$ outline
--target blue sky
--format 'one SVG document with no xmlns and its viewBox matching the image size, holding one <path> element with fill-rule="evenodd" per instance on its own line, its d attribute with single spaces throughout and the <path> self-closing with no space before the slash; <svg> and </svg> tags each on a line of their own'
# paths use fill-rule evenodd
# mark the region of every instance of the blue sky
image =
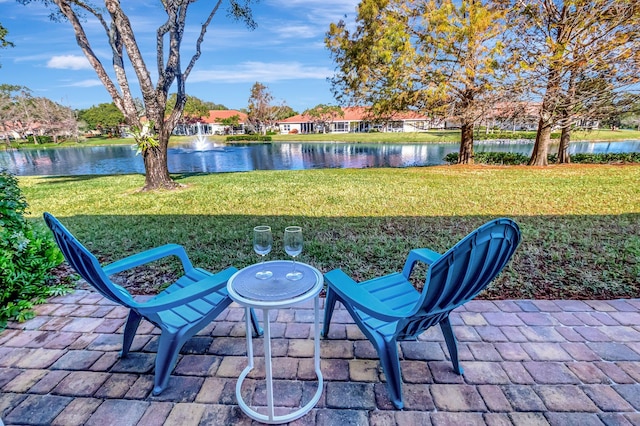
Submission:
<svg viewBox="0 0 640 426">
<path fill-rule="evenodd" d="M 251 88 L 256 81 L 266 85 L 277 103 L 284 102 L 298 112 L 322 103 L 335 104 L 327 78 L 333 74 L 334 65 L 324 44 L 324 37 L 330 23 L 346 18 L 347 22 L 354 20 L 357 0 L 262 0 L 254 6 L 254 17 L 259 27 L 252 31 L 243 24 L 227 17 L 226 11 L 219 11 L 208 30 L 202 48 L 202 55 L 187 82 L 187 93 L 203 100 L 222 104 L 231 109 L 246 108 Z M 76 109 L 82 109 L 111 100 L 77 44 L 69 22 L 52 22 L 49 18 L 50 11 L 37 2 L 24 6 L 13 0 L 0 0 L 0 22 L 9 32 L 7 37 L 16 47 L 0 50 L 0 83 L 26 86 L 37 96 L 42 96 Z M 141 1 L 123 0 L 122 4 L 134 27 L 138 43 L 147 55 L 145 59 L 155 81 L 155 31 L 166 15 L 159 9 L 159 1 L 145 0 Z M 183 44 L 183 67 L 191 57 L 200 25 L 207 15 L 206 6 L 214 2 L 201 0 L 191 7 Z M 106 68 L 110 70 L 111 58 L 102 27 L 88 20 L 86 28 L 94 49 Z M 129 66 L 129 79 L 133 86 L 135 76 Z"/>
</svg>

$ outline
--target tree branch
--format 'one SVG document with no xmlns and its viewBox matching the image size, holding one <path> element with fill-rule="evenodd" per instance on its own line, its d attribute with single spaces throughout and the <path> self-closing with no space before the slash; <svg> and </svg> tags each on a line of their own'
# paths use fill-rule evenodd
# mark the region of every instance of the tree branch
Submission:
<svg viewBox="0 0 640 426">
<path fill-rule="evenodd" d="M 99 78 L 118 107 L 123 111 L 125 107 L 124 101 L 113 81 L 109 77 L 101 62 L 97 57 L 91 47 L 90 43 L 78 16 L 73 9 L 69 2 L 62 0 L 54 0 L 59 9 L 72 25 L 76 36 L 77 43 L 87 58 L 89 62 L 96 72 Z M 108 31 L 106 27 L 106 23 L 98 12 L 90 8 L 86 7 L 84 8 L 96 16 L 103 26 Z M 80 6 L 82 5 L 72 2 Z"/>
<path fill-rule="evenodd" d="M 113 23 L 117 29 L 122 38 L 123 43 L 129 57 L 133 65 L 134 70 L 137 76 L 144 99 L 145 105 L 153 105 L 157 106 L 158 101 L 155 97 L 155 93 L 152 81 L 145 63 L 134 36 L 130 21 L 126 15 L 122 11 L 119 0 L 105 0 L 105 4 L 112 18 Z"/>
<path fill-rule="evenodd" d="M 186 79 L 192 70 L 195 64 L 201 55 L 201 45 L 203 41 L 208 27 L 213 18 L 217 12 L 223 0 L 218 0 L 213 8 L 206 21 L 202 24 L 200 34 L 197 40 L 196 45 L 196 50 L 185 70 L 182 77 L 186 80 Z"/>
</svg>

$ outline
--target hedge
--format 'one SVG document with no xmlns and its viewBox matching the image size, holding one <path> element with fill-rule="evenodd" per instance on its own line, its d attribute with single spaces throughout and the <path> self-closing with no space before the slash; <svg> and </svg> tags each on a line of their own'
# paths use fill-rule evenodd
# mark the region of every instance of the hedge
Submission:
<svg viewBox="0 0 640 426">
<path fill-rule="evenodd" d="M 598 154 L 588 153 L 576 153 L 571 156 L 571 162 L 581 164 L 600 164 L 623 163 L 640 163 L 640 153 L 602 153 Z M 529 157 L 522 154 L 506 152 L 478 152 L 474 154 L 474 163 L 497 165 L 523 165 L 528 163 Z M 458 152 L 447 154 L 443 160 L 450 164 L 456 164 L 458 160 Z M 557 154 L 552 154 L 548 156 L 548 162 L 553 164 L 557 162 Z"/>
<path fill-rule="evenodd" d="M 0 244 L 0 317 L 0 331 L 4 328 L 8 320 L 24 321 L 36 316 L 33 310 L 34 304 L 43 303 L 47 297 L 63 294 L 71 290 L 67 285 L 51 283 L 51 270 L 62 262 L 63 258 L 49 230 L 42 224 L 36 226 L 24 218 L 28 205 L 18 185 L 17 179 L 5 170 L 0 170 Z"/>
<path fill-rule="evenodd" d="M 236 135 L 234 136 L 228 136 L 226 139 L 227 142 L 240 141 L 252 141 L 265 142 L 269 142 L 273 141 L 271 136 L 256 135 Z"/>
</svg>

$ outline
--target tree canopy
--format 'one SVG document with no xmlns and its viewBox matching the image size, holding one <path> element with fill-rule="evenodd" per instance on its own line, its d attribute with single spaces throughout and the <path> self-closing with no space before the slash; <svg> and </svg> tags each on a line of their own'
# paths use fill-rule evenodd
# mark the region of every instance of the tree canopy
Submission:
<svg viewBox="0 0 640 426">
<path fill-rule="evenodd" d="M 314 107 L 304 111 L 303 114 L 312 118 L 317 129 L 322 129 L 322 133 L 326 133 L 332 122 L 339 118 L 344 116 L 344 112 L 341 107 L 334 105 L 319 104 Z"/>
<path fill-rule="evenodd" d="M 12 47 L 13 43 L 7 40 L 6 37 L 8 33 L 8 30 L 0 24 L 0 48 Z"/>
<path fill-rule="evenodd" d="M 37 143 L 37 136 L 49 136 L 57 143 L 59 136 L 77 136 L 77 121 L 71 108 L 64 106 L 44 97 L 35 97 L 29 88 L 23 86 L 4 84 L 0 84 L 0 128 L 3 132 L 4 139 L 8 142 L 13 132 L 24 138 L 32 137 L 34 142 Z"/>
<path fill-rule="evenodd" d="M 13 43 L 7 40 L 6 37 L 8 33 L 8 31 L 0 22 L 0 48 L 4 48 L 13 46 Z"/>
<path fill-rule="evenodd" d="M 344 20 L 331 25 L 325 42 L 337 66 L 337 73 L 331 80 L 334 93 L 340 102 L 370 106 L 371 113 L 378 117 L 390 116 L 393 112 L 412 110 L 428 115 L 454 116 L 459 120 L 462 131 L 459 162 L 472 162 L 473 126 L 499 88 L 504 76 L 504 52 L 500 37 L 505 31 L 505 11 L 500 2 L 472 0 L 364 0 L 358 5 L 355 30 L 349 30 Z"/>
<path fill-rule="evenodd" d="M 640 81 L 640 42 L 638 38 L 640 31 L 640 2 L 624 0 L 512 0 L 513 4 L 509 14 L 510 27 L 515 35 L 512 40 L 512 51 L 523 67 L 527 89 L 542 99 L 538 132 L 530 164 L 535 165 L 546 165 L 552 127 L 559 124 L 563 129 L 563 133 L 568 132 L 577 115 L 587 117 L 591 114 L 601 112 L 600 106 L 605 107 L 611 103 L 611 97 L 622 93 L 621 88 L 631 88 Z M 562 135 L 566 143 L 560 146 L 560 158 L 565 154 L 568 135 Z"/>
<path fill-rule="evenodd" d="M 275 125 L 277 121 L 289 117 L 292 110 L 284 101 L 279 104 L 274 103 L 274 97 L 267 86 L 257 81 L 252 87 L 248 103 L 247 111 L 249 123 L 257 132 L 265 134 L 267 130 Z"/>
<path fill-rule="evenodd" d="M 178 123 L 182 124 L 198 122 L 203 117 L 208 115 L 209 110 L 214 109 L 212 106 L 219 106 L 210 102 L 206 102 L 194 96 L 186 95 L 186 100 L 182 116 Z M 176 93 L 171 93 L 168 98 L 166 114 L 169 115 L 176 101 L 177 95 Z M 220 109 L 226 109 L 225 107 Z"/>
<path fill-rule="evenodd" d="M 106 132 L 119 136 L 118 131 L 119 127 L 125 122 L 124 116 L 120 110 L 116 107 L 114 103 L 103 103 L 78 112 L 78 118 L 86 122 L 90 129 Z"/>
</svg>

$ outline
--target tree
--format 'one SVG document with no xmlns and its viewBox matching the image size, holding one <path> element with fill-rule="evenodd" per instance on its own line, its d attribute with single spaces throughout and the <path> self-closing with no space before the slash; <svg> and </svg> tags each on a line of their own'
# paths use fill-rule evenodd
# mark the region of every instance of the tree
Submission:
<svg viewBox="0 0 640 426">
<path fill-rule="evenodd" d="M 322 133 L 326 133 L 327 129 L 330 129 L 332 123 L 339 117 L 344 117 L 344 112 L 341 107 L 337 106 L 323 104 L 319 104 L 314 107 L 306 110 L 302 114 L 313 118 L 315 129 L 322 129 Z"/>
<path fill-rule="evenodd" d="M 7 40 L 6 41 L 6 37 L 8 33 L 8 32 L 0 23 L 0 48 L 5 48 L 14 46 L 12 45 L 14 44 Z"/>
<path fill-rule="evenodd" d="M 204 16 L 192 55 L 183 68 L 181 47 L 185 30 L 189 7 L 196 2 L 190 0 L 162 1 L 157 9 L 166 12 L 166 20 L 158 26 L 156 40 L 156 66 L 157 82 L 153 83 L 152 74 L 146 64 L 130 19 L 124 11 L 119 0 L 104 0 L 104 9 L 96 7 L 89 0 L 17 0 L 24 4 L 39 1 L 52 8 L 72 25 L 78 44 L 117 107 L 125 117 L 125 122 L 133 129 L 148 129 L 144 131 L 134 131 L 136 142 L 143 157 L 145 169 L 145 190 L 164 188 L 174 188 L 178 186 L 169 176 L 167 158 L 167 149 L 170 135 L 180 119 L 187 99 L 185 89 L 186 82 L 201 54 L 201 47 L 207 29 L 224 1 L 220 0 L 211 3 L 207 13 L 195 15 L 199 18 Z M 102 42 L 110 48 L 114 78 L 108 74 L 94 47 L 100 44 L 90 40 L 86 28 L 97 23 L 105 33 Z M 250 28 L 255 28 L 250 5 L 253 0 L 229 0 L 229 11 L 230 15 L 245 22 Z M 142 95 L 146 119 L 141 118 L 135 103 L 129 76 L 124 66 L 130 62 Z M 176 99 L 170 114 L 166 114 L 169 90 L 173 87 L 176 91 Z M 87 15 L 94 17 L 97 21 L 87 21 L 82 18 Z"/>
<path fill-rule="evenodd" d="M 248 120 L 258 133 L 266 134 L 267 128 L 272 116 L 272 107 L 271 103 L 274 99 L 267 86 L 257 82 L 252 86 L 250 96 L 248 102 Z"/>
<path fill-rule="evenodd" d="M 557 123 L 561 129 L 561 134 L 558 152 L 558 163 L 571 163 L 569 148 L 572 129 L 579 127 L 591 128 L 597 121 L 603 126 L 609 126 L 614 129 L 620 126 L 620 117 L 632 104 L 634 99 L 638 99 L 638 93 L 621 92 L 619 85 L 622 80 L 615 75 L 608 72 L 601 75 L 593 75 L 583 74 L 576 78 L 573 71 L 570 76 L 568 85 L 558 105 L 558 116 Z M 636 80 L 633 75 L 631 80 Z"/>
<path fill-rule="evenodd" d="M 225 133 L 226 132 L 230 131 L 233 135 L 235 129 L 239 126 L 240 122 L 240 115 L 236 114 L 226 118 L 216 118 L 216 122 L 228 127 L 225 129 Z"/>
<path fill-rule="evenodd" d="M 427 115 L 454 116 L 459 120 L 462 128 L 459 163 L 473 163 L 473 126 L 482 116 L 482 111 L 493 102 L 492 98 L 505 76 L 501 69 L 506 63 L 500 38 L 504 31 L 504 12 L 499 1 L 461 0 L 363 0 L 358 7 L 355 30 L 351 32 L 343 21 L 331 25 L 325 42 L 337 64 L 337 73 L 331 80 L 334 95 L 341 102 L 368 106 L 373 115 L 379 117 L 390 117 L 394 112 L 412 110 Z"/>
<path fill-rule="evenodd" d="M 33 98 L 32 104 L 34 109 L 33 118 L 36 122 L 38 126 L 38 132 L 44 136 L 51 136 L 54 143 L 58 143 L 61 136 L 66 137 L 73 136 L 77 137 L 78 129 L 78 122 L 72 109 L 57 103 L 47 98 L 41 97 Z"/>
<path fill-rule="evenodd" d="M 250 96 L 248 102 L 248 107 L 247 112 L 249 124 L 258 132 L 264 134 L 270 129 L 274 127 L 278 121 L 296 114 L 288 115 L 293 111 L 284 101 L 278 104 L 273 104 L 274 98 L 266 85 L 257 82 L 252 86 Z"/>
<path fill-rule="evenodd" d="M 275 116 L 276 120 L 280 121 L 293 116 L 297 115 L 297 112 L 287 105 L 283 105 L 277 109 Z"/>
<path fill-rule="evenodd" d="M 77 135 L 77 121 L 74 113 L 70 108 L 43 97 L 34 97 L 27 87 L 14 85 L 2 84 L 0 88 L 0 128 L 7 143 L 14 132 L 22 138 L 28 139 L 31 135 L 34 143 L 38 143 L 37 136 L 51 136 L 56 143 L 59 136 L 66 136 Z"/>
<path fill-rule="evenodd" d="M 21 87 L 16 92 L 13 99 L 12 118 L 12 122 L 14 131 L 19 134 L 21 138 L 28 139 L 29 135 L 33 135 L 33 142 L 37 145 L 37 141 L 35 137 L 35 127 L 36 123 L 34 117 L 35 113 L 34 100 L 31 90 L 26 87 Z"/>
<path fill-rule="evenodd" d="M 0 84 L 0 129 L 5 142 L 9 143 L 15 119 L 15 106 L 14 93 L 22 89 L 22 86 L 4 84 Z"/>
<path fill-rule="evenodd" d="M 196 97 L 187 95 L 183 111 L 180 118 L 176 124 L 182 127 L 186 135 L 190 133 L 189 127 L 191 128 L 193 124 L 202 122 L 202 117 L 208 116 L 209 108 L 207 103 Z M 169 96 L 166 113 L 168 115 L 170 114 L 177 97 L 177 94 L 173 93 Z"/>
<path fill-rule="evenodd" d="M 221 104 L 217 104 L 213 102 L 208 101 L 204 101 L 204 105 L 206 106 L 207 110 L 207 111 L 212 110 L 228 110 L 228 109 L 225 105 Z"/>
<path fill-rule="evenodd" d="M 630 128 L 634 128 L 640 132 L 640 95 L 627 93 L 629 94 L 623 94 L 624 110 L 621 111 L 620 118 L 621 125 Z"/>
<path fill-rule="evenodd" d="M 102 103 L 96 106 L 93 106 L 85 110 L 80 110 L 78 113 L 78 118 L 86 122 L 90 129 L 100 130 L 103 133 L 108 133 L 112 135 L 119 135 L 119 127 L 125 122 L 125 118 L 121 111 L 116 106 L 114 103 Z"/>
<path fill-rule="evenodd" d="M 208 116 L 208 113 L 211 108 L 209 107 L 211 103 L 208 103 L 194 96 L 186 95 L 186 100 L 182 116 L 179 122 L 182 124 L 189 123 L 194 123 L 200 121 L 203 116 Z M 175 103 L 177 96 L 176 92 L 169 95 L 166 114 L 170 115 L 172 108 Z"/>
<path fill-rule="evenodd" d="M 537 92 L 543 98 L 536 139 L 529 165 L 546 165 L 551 129 L 558 124 L 563 130 L 559 155 L 561 161 L 568 161 L 567 149 L 572 124 L 577 116 L 587 111 L 586 105 L 597 105 L 607 98 L 615 90 L 639 82 L 638 71 L 640 64 L 640 46 L 637 35 L 640 30 L 640 3 L 626 0 L 514 0 L 510 20 L 515 36 L 514 51 L 520 54 L 519 60 L 526 65 L 527 77 L 532 91 Z"/>
</svg>

